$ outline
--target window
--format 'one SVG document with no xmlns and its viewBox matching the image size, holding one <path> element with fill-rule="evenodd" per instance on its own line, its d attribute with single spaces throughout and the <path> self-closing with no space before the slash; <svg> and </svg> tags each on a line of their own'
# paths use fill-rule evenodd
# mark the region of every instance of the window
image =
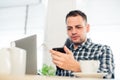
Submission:
<svg viewBox="0 0 120 80">
<path fill-rule="evenodd" d="M 10 47 L 10 42 L 25 36 L 27 35 L 36 34 L 38 35 L 38 69 L 41 68 L 42 60 L 42 52 L 41 48 L 42 50 L 41 44 L 43 43 L 44 29 L 45 23 L 44 25 L 45 21 L 45 4 L 43 3 L 39 3 L 41 4 L 32 5 L 20 6 L 8 7 L 4 8 L 0 8 L 0 36 L 1 41 L 0 44 L 0 48 L 6 47 Z"/>
</svg>

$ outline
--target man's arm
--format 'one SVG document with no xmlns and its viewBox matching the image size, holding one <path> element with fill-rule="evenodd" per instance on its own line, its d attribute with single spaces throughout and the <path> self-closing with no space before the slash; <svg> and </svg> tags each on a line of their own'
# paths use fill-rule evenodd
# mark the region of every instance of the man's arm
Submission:
<svg viewBox="0 0 120 80">
<path fill-rule="evenodd" d="M 106 73 L 108 74 L 103 77 L 106 78 L 114 78 L 114 61 L 112 51 L 109 46 L 104 46 L 102 50 L 102 54 L 100 56 L 100 70 L 99 68 L 100 72 Z"/>
</svg>

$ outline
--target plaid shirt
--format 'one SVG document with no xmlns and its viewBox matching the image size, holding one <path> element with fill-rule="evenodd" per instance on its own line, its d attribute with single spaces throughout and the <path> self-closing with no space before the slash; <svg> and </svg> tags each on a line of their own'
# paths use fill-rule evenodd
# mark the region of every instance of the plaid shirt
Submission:
<svg viewBox="0 0 120 80">
<path fill-rule="evenodd" d="M 92 43 L 90 39 L 86 39 L 88 40 L 80 45 L 79 46 L 75 51 L 73 47 L 74 44 L 72 43 L 69 48 L 73 53 L 74 57 L 77 61 L 84 60 L 98 60 L 100 61 L 100 65 L 99 68 L 98 73 L 108 73 L 102 78 L 114 78 L 114 64 L 113 55 L 111 50 L 109 46 L 105 45 L 98 44 Z M 74 76 L 72 73 L 72 71 L 66 70 L 61 69 L 57 67 L 56 74 L 56 75 L 61 76 L 72 76 L 70 77 Z"/>
</svg>

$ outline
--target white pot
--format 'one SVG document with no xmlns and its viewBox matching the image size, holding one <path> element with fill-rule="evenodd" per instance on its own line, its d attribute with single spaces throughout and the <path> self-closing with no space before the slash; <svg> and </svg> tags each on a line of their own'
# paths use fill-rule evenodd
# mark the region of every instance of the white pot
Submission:
<svg viewBox="0 0 120 80">
<path fill-rule="evenodd" d="M 9 48 L 4 48 L 0 49 L 0 74 L 9 74 L 20 75 L 24 75 L 26 70 L 26 51 L 23 49 L 21 49 L 16 47 L 13 47 Z"/>
<path fill-rule="evenodd" d="M 21 49 L 16 47 L 13 47 L 9 48 L 9 50 L 11 58 L 11 74 L 13 74 L 24 75 L 26 70 L 26 51 L 23 49 Z"/>
<path fill-rule="evenodd" d="M 10 54 L 7 48 L 3 48 L 1 49 L 0 50 L 0 74 L 10 74 L 11 70 L 11 63 L 10 58 Z"/>
</svg>

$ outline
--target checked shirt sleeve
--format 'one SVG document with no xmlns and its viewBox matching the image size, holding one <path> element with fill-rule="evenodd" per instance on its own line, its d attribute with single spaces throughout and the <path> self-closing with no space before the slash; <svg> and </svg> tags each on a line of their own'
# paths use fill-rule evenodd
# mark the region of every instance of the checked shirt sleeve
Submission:
<svg viewBox="0 0 120 80">
<path fill-rule="evenodd" d="M 109 79 L 110 78 L 114 78 L 114 64 L 113 55 L 111 50 L 110 47 L 105 45 L 105 47 L 104 45 L 101 51 L 100 60 L 100 66 L 99 70 L 101 70 L 98 72 L 103 73 L 108 73 L 103 77 Z"/>
</svg>

